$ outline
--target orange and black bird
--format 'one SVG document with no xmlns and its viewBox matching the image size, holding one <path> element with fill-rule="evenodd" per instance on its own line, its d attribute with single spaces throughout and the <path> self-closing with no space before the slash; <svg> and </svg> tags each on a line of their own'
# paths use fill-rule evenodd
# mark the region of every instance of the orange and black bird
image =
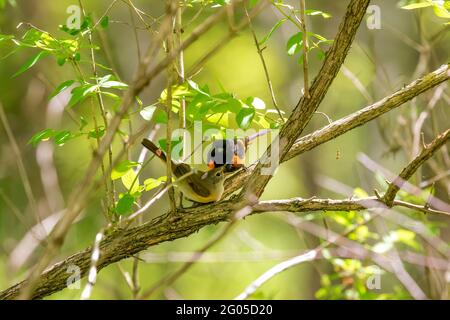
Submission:
<svg viewBox="0 0 450 320">
<path fill-rule="evenodd" d="M 159 158 L 168 166 L 170 166 L 173 176 L 178 179 L 174 183 L 176 187 L 178 187 L 185 197 L 194 202 L 201 203 L 208 203 L 220 200 L 224 191 L 224 168 L 219 167 L 205 172 L 193 169 L 191 166 L 185 163 L 176 163 L 173 161 L 169 164 L 166 156 L 164 152 L 152 142 L 148 139 L 144 139 L 141 144 L 149 150 Z"/>
<path fill-rule="evenodd" d="M 244 138 L 224 139 L 216 140 L 211 144 L 211 148 L 207 155 L 207 161 L 209 169 L 219 168 L 223 166 L 225 172 L 230 173 L 242 168 L 245 166 L 245 162 L 246 152 L 250 143 L 258 137 L 268 133 L 268 130 L 261 130 L 260 132 Z"/>
</svg>

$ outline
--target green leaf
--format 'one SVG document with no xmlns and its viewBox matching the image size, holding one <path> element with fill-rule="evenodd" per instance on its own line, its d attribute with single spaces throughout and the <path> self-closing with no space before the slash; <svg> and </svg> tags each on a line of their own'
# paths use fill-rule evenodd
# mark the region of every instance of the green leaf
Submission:
<svg viewBox="0 0 450 320">
<path fill-rule="evenodd" d="M 139 180 L 137 176 L 137 175 L 133 169 L 129 169 L 121 178 L 121 180 L 123 184 L 130 194 L 134 194 L 139 191 Z"/>
<path fill-rule="evenodd" d="M 75 83 L 75 80 L 70 80 L 66 81 L 57 86 L 57 87 L 52 93 L 49 98 L 50 99 L 54 97 L 63 91 L 67 89 Z"/>
<path fill-rule="evenodd" d="M 287 20 L 288 19 L 284 18 L 280 20 L 279 20 L 263 38 L 259 43 L 259 45 L 263 45 L 269 40 L 272 35 L 283 23 L 287 21 Z"/>
<path fill-rule="evenodd" d="M 68 141 L 74 138 L 75 137 L 70 131 L 64 130 L 66 131 L 61 131 L 56 133 L 53 138 L 56 145 L 61 146 L 65 144 Z"/>
<path fill-rule="evenodd" d="M 293 55 L 299 51 L 301 50 L 303 41 L 303 33 L 301 32 L 299 32 L 291 36 L 287 42 L 286 50 L 287 50 L 288 55 Z"/>
<path fill-rule="evenodd" d="M 232 98 L 228 100 L 228 109 L 231 113 L 236 114 L 240 111 L 243 105 L 242 101 L 239 100 L 234 98 Z"/>
<path fill-rule="evenodd" d="M 151 178 L 150 178 L 144 181 L 145 190 L 148 191 L 150 191 L 158 187 L 168 180 L 166 176 L 164 176 L 157 179 Z"/>
<path fill-rule="evenodd" d="M 57 132 L 53 129 L 46 129 L 44 130 L 39 132 L 32 137 L 28 142 L 28 144 L 33 144 L 31 145 L 35 146 L 42 141 L 46 141 L 53 137 L 56 133 Z"/>
<path fill-rule="evenodd" d="M 106 29 L 109 25 L 109 17 L 107 16 L 105 16 L 101 19 L 100 24 L 102 27 L 102 28 Z"/>
<path fill-rule="evenodd" d="M 204 90 L 199 87 L 198 84 L 191 80 L 186 81 L 188 82 L 188 83 L 192 88 L 193 89 L 199 93 L 207 96 L 209 96 L 211 95 Z"/>
<path fill-rule="evenodd" d="M 272 123 L 268 121 L 267 120 L 264 116 L 258 116 L 256 121 L 262 128 L 267 129 L 271 128 Z"/>
<path fill-rule="evenodd" d="M 66 57 L 58 57 L 57 60 L 57 64 L 60 66 L 62 66 L 66 63 L 67 59 Z"/>
<path fill-rule="evenodd" d="M 132 210 L 135 199 L 133 196 L 128 193 L 125 193 L 120 199 L 117 203 L 116 206 L 115 210 L 117 214 L 122 215 L 130 214 Z"/>
<path fill-rule="evenodd" d="M 162 124 L 167 124 L 168 122 L 168 117 L 167 113 L 163 110 L 162 109 L 158 109 L 157 113 L 156 113 L 154 121 L 157 123 Z"/>
<path fill-rule="evenodd" d="M 305 9 L 305 14 L 308 15 L 313 16 L 320 15 L 324 18 L 326 19 L 331 17 L 332 16 L 328 13 L 318 10 L 311 9 L 307 9 L 306 11 Z"/>
<path fill-rule="evenodd" d="M 237 123 L 240 128 L 245 130 L 249 128 L 252 122 L 255 115 L 255 109 L 253 108 L 244 108 L 237 114 L 236 119 Z"/>
<path fill-rule="evenodd" d="M 167 139 L 163 138 L 165 139 L 160 139 L 158 142 L 160 147 L 163 151 L 167 153 Z M 174 140 L 171 141 L 171 149 L 174 150 L 174 147 L 181 143 L 182 141 L 182 137 L 178 137 L 178 139 Z"/>
<path fill-rule="evenodd" d="M 89 131 L 88 133 L 88 137 L 93 139 L 97 139 L 103 137 L 106 131 L 104 127 L 103 126 L 96 129 L 95 128 Z"/>
<path fill-rule="evenodd" d="M 400 7 L 403 9 L 409 10 L 421 8 L 433 6 L 434 4 L 431 2 L 418 2 L 420 3 L 415 3 L 407 5 Z"/>
<path fill-rule="evenodd" d="M 433 5 L 433 10 L 436 16 L 442 18 L 449 19 L 450 17 L 450 12 L 445 8 L 443 6 L 435 5 L 434 7 Z"/>
<path fill-rule="evenodd" d="M 117 81 L 108 81 L 101 84 L 102 89 L 103 88 L 110 88 L 123 90 L 129 87 L 128 86 L 128 85 L 124 83 Z"/>
<path fill-rule="evenodd" d="M 155 112 L 157 108 L 157 107 L 153 105 L 143 108 L 140 112 L 140 114 L 144 120 L 151 121 L 153 118 Z"/>
<path fill-rule="evenodd" d="M 98 88 L 98 86 L 96 85 L 89 84 L 81 86 L 80 86 L 73 89 L 71 98 L 68 104 L 69 109 L 70 108 L 77 104 L 81 102 L 88 96 L 95 92 Z"/>
<path fill-rule="evenodd" d="M 127 173 L 130 169 L 140 165 L 141 164 L 137 162 L 133 162 L 131 161 L 127 160 L 122 162 L 113 169 L 111 173 L 111 178 L 112 180 L 116 180 L 120 178 Z"/>
<path fill-rule="evenodd" d="M 259 98 L 255 97 L 249 97 L 246 101 L 247 104 L 253 106 L 255 109 L 259 110 L 263 110 L 267 107 L 266 106 L 263 100 Z"/>
<path fill-rule="evenodd" d="M 30 69 L 31 68 L 41 59 L 49 55 L 50 53 L 46 51 L 42 51 L 40 52 L 31 58 L 23 65 L 21 67 L 18 72 L 17 72 L 13 75 L 13 79 L 14 78 Z"/>
</svg>

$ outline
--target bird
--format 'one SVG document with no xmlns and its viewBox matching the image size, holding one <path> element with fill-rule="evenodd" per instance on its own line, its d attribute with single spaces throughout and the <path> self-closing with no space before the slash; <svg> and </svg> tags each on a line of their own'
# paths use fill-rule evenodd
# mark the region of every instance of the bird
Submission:
<svg viewBox="0 0 450 320">
<path fill-rule="evenodd" d="M 245 167 L 245 162 L 246 152 L 250 143 L 258 137 L 268 133 L 268 130 L 262 130 L 262 131 L 244 138 L 244 139 L 235 138 L 233 139 L 222 139 L 213 141 L 210 149 L 207 155 L 207 163 L 210 170 L 217 168 L 224 167 L 224 172 L 231 173 Z"/>
<path fill-rule="evenodd" d="M 214 168 L 205 172 L 206 171 L 195 170 L 189 165 L 183 162 L 177 163 L 171 161 L 170 166 L 173 176 L 179 180 L 174 183 L 180 190 L 186 198 L 193 202 L 202 204 L 216 202 L 220 200 L 224 192 L 224 184 L 225 176 L 223 167 Z M 168 166 L 167 158 L 165 153 L 151 141 L 143 138 L 142 145 L 154 154 Z"/>
</svg>

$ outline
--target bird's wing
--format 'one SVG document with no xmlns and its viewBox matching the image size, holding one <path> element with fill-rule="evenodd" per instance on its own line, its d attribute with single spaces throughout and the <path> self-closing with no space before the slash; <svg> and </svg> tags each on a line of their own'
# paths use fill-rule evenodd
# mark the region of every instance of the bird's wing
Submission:
<svg viewBox="0 0 450 320">
<path fill-rule="evenodd" d="M 207 188 L 203 186 L 204 182 L 201 177 L 202 174 L 197 173 L 195 174 L 190 176 L 186 178 L 187 182 L 192 189 L 193 189 L 195 193 L 205 198 L 210 196 L 211 194 L 210 190 Z"/>
<path fill-rule="evenodd" d="M 198 171 L 189 176 L 187 176 L 184 180 L 192 189 L 195 193 L 202 197 L 209 197 L 211 194 L 208 188 L 204 187 L 205 181 L 201 178 L 205 173 L 201 171 Z M 181 163 L 176 165 L 173 171 L 174 175 L 178 178 L 180 178 L 185 175 L 192 171 L 191 167 L 185 163 Z"/>
<path fill-rule="evenodd" d="M 190 166 L 187 164 L 183 163 L 179 163 L 179 164 L 174 165 L 172 169 L 175 176 L 175 177 L 179 178 L 186 174 L 188 174 L 192 170 Z"/>
</svg>

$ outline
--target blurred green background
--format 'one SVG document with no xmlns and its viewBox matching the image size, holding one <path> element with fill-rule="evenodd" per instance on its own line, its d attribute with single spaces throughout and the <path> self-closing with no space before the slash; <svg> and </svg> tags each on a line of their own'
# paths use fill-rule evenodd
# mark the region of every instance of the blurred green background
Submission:
<svg viewBox="0 0 450 320">
<path fill-rule="evenodd" d="M 57 84 L 74 77 L 70 68 L 59 67 L 52 58 L 44 59 L 26 73 L 16 78 L 10 78 L 31 55 L 30 51 L 24 50 L 0 61 L 0 98 L 22 155 L 41 218 L 64 207 L 66 197 L 79 181 L 91 157 L 91 142 L 80 138 L 60 147 L 53 147 L 50 142 L 36 148 L 26 143 L 35 133 L 48 127 L 57 129 L 75 127 L 66 113 L 62 113 L 57 101 L 48 102 L 48 96 Z M 263 199 L 284 199 L 292 197 L 342 197 L 341 190 L 331 191 L 324 187 L 324 177 L 329 177 L 352 188 L 361 187 L 371 194 L 373 189 L 379 187 L 373 174 L 357 161 L 357 153 L 365 153 L 393 172 L 400 171 L 412 154 L 391 151 L 393 147 L 381 138 L 380 129 L 388 134 L 409 132 L 408 120 L 425 107 L 431 96 L 431 92 L 374 122 L 353 131 L 282 165 L 264 193 Z M 265 214 L 250 217 L 241 222 L 227 237 L 207 253 L 207 259 L 196 264 L 171 287 L 156 297 L 163 298 L 208 299 L 233 298 L 251 282 L 276 263 L 292 256 L 319 242 L 298 232 L 275 215 Z M 381 8 L 381 30 L 369 30 L 364 20 L 344 65 L 360 80 L 374 101 L 398 89 L 418 76 L 448 62 L 450 37 L 447 32 L 431 45 L 428 59 L 418 75 L 419 53 L 405 39 L 420 43 L 443 29 L 443 22 L 429 10 L 418 12 L 398 9 L 397 1 L 371 1 Z M 26 270 L 39 257 L 40 249 L 17 271 L 11 265 L 11 254 L 35 221 L 18 172 L 17 161 L 5 132 L 0 128 L 0 285 L 1 290 L 24 278 Z M 264 73 L 249 30 L 245 29 L 221 51 L 209 61 L 194 79 L 198 84 L 208 84 L 212 91 L 218 91 L 222 87 L 240 97 L 258 96 L 272 108 Z M 279 104 L 288 115 L 298 101 L 303 84 L 302 69 L 296 58 L 286 55 L 286 41 L 297 31 L 286 22 L 270 39 L 264 53 Z M 0 13 L 0 33 L 21 36 L 26 27 L 16 28 L 20 22 L 27 22 L 58 36 L 63 35 L 57 26 L 65 23 L 68 16 L 65 9 L 77 1 L 17 0 L 17 7 L 7 5 Z M 139 278 L 142 289 L 150 288 L 160 277 L 179 268 L 182 259 L 200 247 L 224 225 L 207 226 L 195 235 L 151 248 L 140 256 L 148 261 L 139 264 Z M 122 80 L 129 83 L 137 66 L 137 52 L 128 7 L 120 2 L 110 12 L 110 27 L 104 31 L 104 41 L 94 38 L 96 44 L 108 43 L 108 50 Z M 280 299 L 312 299 L 320 286 L 318 267 L 325 273 L 330 268 L 323 262 L 303 264 L 286 271 L 269 282 L 258 292 L 258 297 Z M 333 84 L 319 110 L 334 120 L 360 109 L 371 103 L 358 90 L 350 79 L 341 72 Z M 59 255 L 61 259 L 92 244 L 96 233 L 105 223 L 100 203 L 103 190 L 99 190 L 87 207 L 82 218 L 70 231 Z M 348 1 L 307 0 L 307 7 L 330 13 L 332 18 L 308 17 L 308 27 L 314 32 L 333 40 Z M 101 271 L 92 298 L 99 299 L 131 298 L 131 294 L 118 265 L 114 264 Z M 228 26 L 223 23 L 216 26 L 185 52 L 185 59 L 187 67 L 226 34 Z M 53 149 L 57 175 L 56 194 L 46 194 L 42 177 L 43 167 L 38 163 Z M 254 29 L 261 39 L 282 16 L 270 6 L 253 21 Z M 441 101 L 435 108 L 435 128 L 428 122 L 424 125 L 427 138 L 449 125 L 448 103 Z M 158 98 L 166 83 L 164 76 L 160 77 L 140 95 L 145 104 L 151 104 Z M 163 1 L 135 0 L 135 5 L 156 17 L 164 13 Z M 109 5 L 110 1 L 84 1 L 85 8 L 98 19 Z M 144 220 L 163 214 L 169 205 L 165 197 L 150 209 Z M 49 299 L 79 299 L 81 290 L 65 290 L 54 295 Z M 316 114 L 306 132 L 325 126 L 329 121 L 321 114 Z M 163 166 L 153 162 L 145 172 L 145 177 L 159 177 Z M 310 79 L 318 72 L 321 62 L 313 52 L 310 57 Z M 146 31 L 138 30 L 141 47 L 146 49 L 151 39 Z M 91 106 L 87 103 L 75 109 L 76 114 L 91 117 Z M 208 8 L 203 11 L 187 32 L 215 10 Z M 122 269 L 131 273 L 133 261 L 129 259 L 119 263 Z M 195 6 L 184 13 L 185 22 L 194 16 L 199 6 Z M 99 62 L 108 66 L 108 60 L 102 50 L 97 53 Z M 141 149 L 136 145 L 129 157 L 136 160 Z M 448 201 L 448 193 L 442 192 L 441 198 Z M 299 1 L 285 1 L 294 5 Z M 441 236 L 448 238 L 448 231 Z M 83 279 L 81 289 L 87 282 Z M 121 148 L 118 140 L 115 147 Z"/>
</svg>

